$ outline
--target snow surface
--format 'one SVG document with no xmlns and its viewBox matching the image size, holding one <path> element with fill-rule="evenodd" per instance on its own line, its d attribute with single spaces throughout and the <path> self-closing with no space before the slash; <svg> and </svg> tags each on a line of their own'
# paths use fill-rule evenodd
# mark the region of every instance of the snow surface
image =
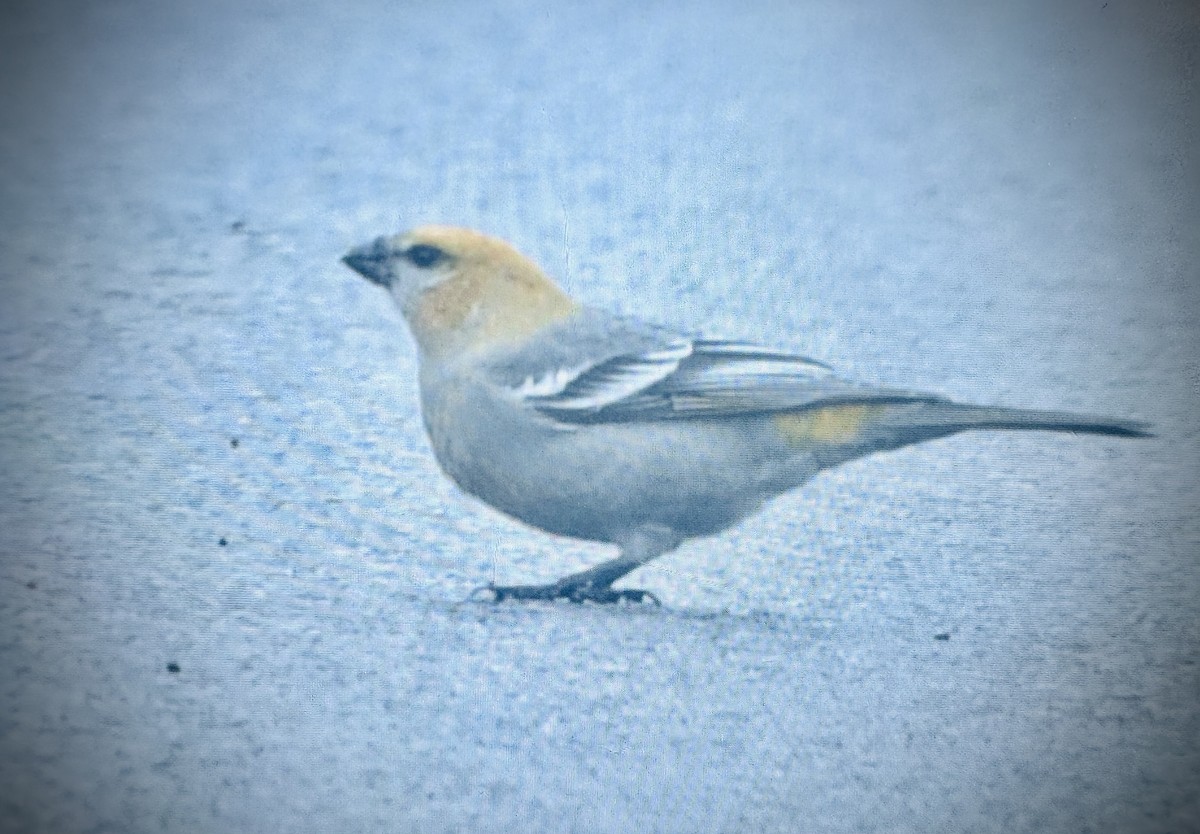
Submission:
<svg viewBox="0 0 1200 834">
<path fill-rule="evenodd" d="M 1110 832 L 1200 831 L 1200 201 L 1195 84 L 1200 14 L 1190 2 L 704 2 L 481 3 L 50 1 L 9 6 L 0 30 L 0 464 L 0 830 L 18 832 Z M 855 377 L 988 403 L 1075 410 L 1153 421 L 1153 440 L 975 433 L 857 462 L 825 475 L 724 536 L 692 543 L 629 578 L 664 598 L 665 607 L 463 603 L 479 583 L 546 580 L 609 556 L 603 548 L 533 532 L 463 498 L 435 469 L 417 411 L 413 346 L 385 295 L 337 262 L 344 251 L 377 235 L 432 221 L 472 225 L 515 241 L 584 301 L 725 338 L 750 339 L 812 355 Z"/>
</svg>

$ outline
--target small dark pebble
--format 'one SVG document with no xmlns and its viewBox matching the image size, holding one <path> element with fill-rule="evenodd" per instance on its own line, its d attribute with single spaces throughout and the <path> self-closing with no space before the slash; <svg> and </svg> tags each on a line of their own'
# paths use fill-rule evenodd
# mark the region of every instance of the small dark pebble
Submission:
<svg viewBox="0 0 1200 834">
<path fill-rule="evenodd" d="M 227 540 L 223 537 L 221 537 L 218 542 L 219 546 L 223 547 L 227 545 Z"/>
<path fill-rule="evenodd" d="M 239 446 L 239 442 L 238 438 L 231 438 L 230 443 L 231 447 L 236 448 Z"/>
<path fill-rule="evenodd" d="M 940 633 L 933 636 L 935 640 L 944 641 L 950 641 L 950 633 Z"/>
<path fill-rule="evenodd" d="M 37 587 L 37 582 L 32 580 L 31 580 L 26 583 L 26 587 L 31 590 L 36 589 Z"/>
<path fill-rule="evenodd" d="M 175 662 L 169 662 L 166 667 L 168 672 L 174 674 L 178 674 L 181 670 L 179 664 Z"/>
<path fill-rule="evenodd" d="M 232 223 L 230 227 L 232 232 L 239 232 L 243 231 L 246 227 L 246 222 L 243 220 L 237 220 Z"/>
</svg>

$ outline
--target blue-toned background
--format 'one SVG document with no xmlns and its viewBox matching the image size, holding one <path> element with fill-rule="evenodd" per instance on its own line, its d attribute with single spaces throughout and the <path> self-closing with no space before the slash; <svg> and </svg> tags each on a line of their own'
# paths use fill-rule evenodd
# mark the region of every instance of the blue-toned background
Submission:
<svg viewBox="0 0 1200 834">
<path fill-rule="evenodd" d="M 1196 81 L 1200 15 L 1190 2 L 855 2 L 547 3 L 52 2 L 7 10 L 0 31 L 0 830 L 18 832 L 1079 832 L 1200 831 L 1200 235 Z M 1153 421 L 1154 440 L 975 433 L 861 461 L 824 475 L 724 536 L 692 543 L 631 577 L 664 598 L 664 608 L 462 603 L 480 583 L 544 581 L 610 556 L 603 548 L 535 533 L 463 498 L 435 469 L 417 411 L 413 347 L 386 295 L 337 263 L 344 251 L 377 235 L 432 221 L 471 225 L 513 240 L 584 301 L 718 336 L 754 339 L 820 357 L 852 376 L 987 403 L 1069 409 Z"/>
</svg>

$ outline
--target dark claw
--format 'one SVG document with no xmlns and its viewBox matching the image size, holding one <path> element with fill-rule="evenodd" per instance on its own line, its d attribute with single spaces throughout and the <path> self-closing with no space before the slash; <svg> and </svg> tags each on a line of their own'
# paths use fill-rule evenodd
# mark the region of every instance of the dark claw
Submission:
<svg viewBox="0 0 1200 834">
<path fill-rule="evenodd" d="M 491 584 L 477 588 L 469 595 L 468 600 L 476 600 L 481 592 L 491 592 L 492 601 L 498 603 L 507 600 L 544 600 L 565 599 L 575 603 L 592 602 L 599 604 L 611 604 L 623 601 L 640 603 L 648 600 L 661 607 L 661 602 L 657 596 L 649 591 L 638 589 L 614 589 L 608 586 L 597 587 L 589 585 L 570 585 L 554 583 L 545 585 L 529 585 L 499 586 Z"/>
<path fill-rule="evenodd" d="M 637 603 L 641 603 L 648 599 L 661 608 L 661 602 L 656 595 L 649 591 L 640 589 L 614 589 L 610 587 L 594 588 L 585 587 L 571 590 L 565 595 L 573 602 L 580 603 L 587 601 L 603 604 L 611 604 L 625 600 Z"/>
</svg>

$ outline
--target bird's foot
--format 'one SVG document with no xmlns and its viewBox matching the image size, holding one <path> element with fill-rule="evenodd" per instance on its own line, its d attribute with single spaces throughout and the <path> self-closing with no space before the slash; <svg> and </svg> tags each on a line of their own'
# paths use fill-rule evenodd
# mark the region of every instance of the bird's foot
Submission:
<svg viewBox="0 0 1200 834">
<path fill-rule="evenodd" d="M 564 599 L 575 603 L 592 602 L 599 604 L 611 604 L 624 601 L 640 603 L 648 600 L 661 607 L 661 602 L 656 595 L 649 591 L 638 589 L 615 589 L 607 585 L 581 584 L 557 582 L 543 585 L 525 585 L 503 586 L 491 584 L 475 589 L 468 598 L 473 600 L 483 593 L 491 593 L 493 602 L 502 602 L 506 600 L 551 600 Z"/>
</svg>

